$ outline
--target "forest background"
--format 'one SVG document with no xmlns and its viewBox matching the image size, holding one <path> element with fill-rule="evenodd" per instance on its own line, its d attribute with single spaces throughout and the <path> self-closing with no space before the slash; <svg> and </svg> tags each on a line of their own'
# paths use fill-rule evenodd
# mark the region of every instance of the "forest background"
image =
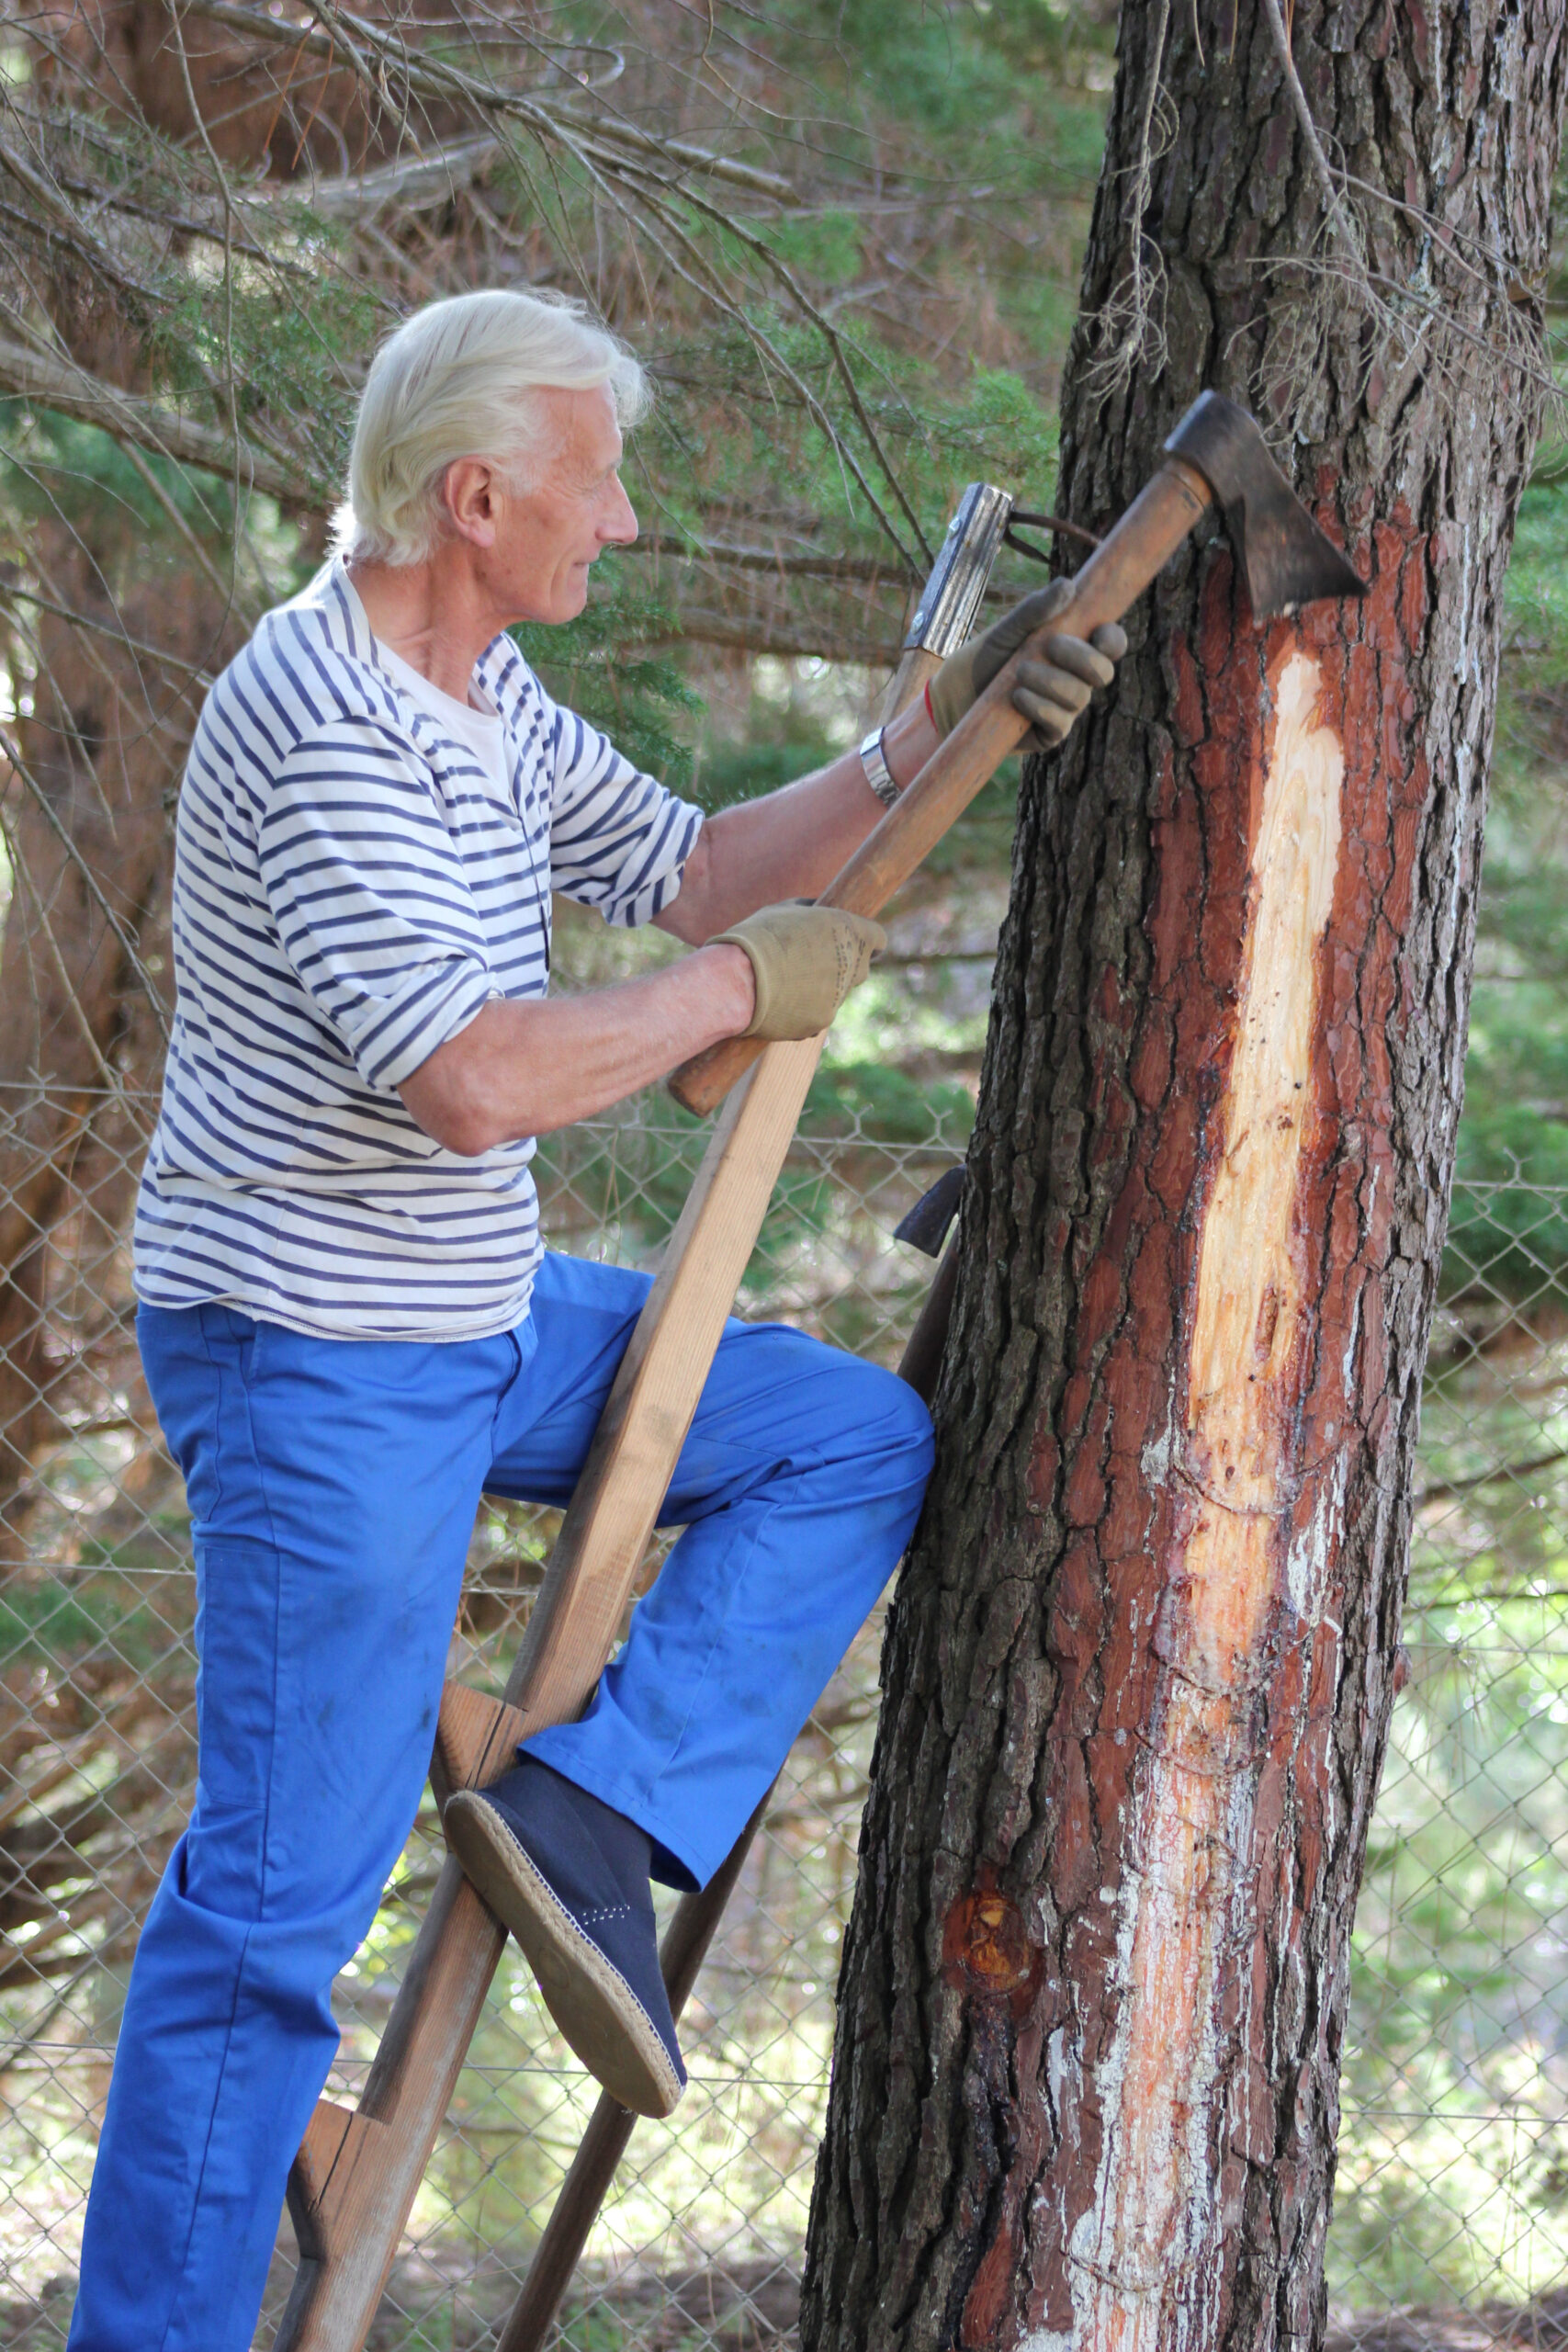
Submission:
<svg viewBox="0 0 1568 2352">
<path fill-rule="evenodd" d="M 964 482 L 987 478 L 1049 514 L 1055 411 L 1114 61 L 1116 10 L 1104 0 L 600 6 L 340 8 L 324 0 L 83 3 L 0 9 L 0 840 L 6 899 L 0 977 L 0 1758 L 17 1777 L 0 1809 L 0 2000 L 6 2015 L 9 2341 L 58 2342 L 104 2067 L 138 1917 L 189 1792 L 189 1543 L 128 1346 L 125 1222 L 168 1021 L 167 888 L 179 770 L 207 678 L 321 559 L 363 371 L 378 335 L 418 301 L 474 285 L 539 284 L 583 293 L 649 362 L 659 396 L 626 469 L 643 542 L 600 563 L 588 612 L 570 630 L 519 633 L 551 689 L 707 808 L 770 787 L 853 740 L 874 705 L 917 586 Z M 1568 2245 L 1568 444 L 1554 421 L 1524 504 L 1514 566 L 1452 1238 L 1431 1373 L 1404 1691 L 1363 1895 L 1332 2284 L 1337 2313 L 1554 2306 Z M 804 1743 L 702 2015 L 699 2048 L 731 2085 L 630 2178 L 571 2325 L 583 2348 L 786 2329 L 874 1693 L 868 1636 Z M 923 1277 L 885 1238 L 898 1207 L 964 1148 L 1008 882 L 1014 771 L 1000 775 L 896 908 L 890 956 L 837 1026 L 744 1300 L 891 1358 Z M 478 2341 L 525 2260 L 583 2102 L 550 2052 L 525 1977 L 508 1975 L 396 2285 L 387 2343 Z M 695 1161 L 702 1130 L 657 1100 L 541 1154 L 552 1239 L 639 1257 L 658 1248 Z M 479 1530 L 461 1637 L 470 1672 L 505 1663 L 551 1528 L 514 1513 Z M 429 1876 L 430 1821 L 344 1993 L 343 2087 L 351 2097 Z M 559 910 L 558 983 L 592 985 L 675 951 Z M 998 566 L 996 601 L 1043 579 L 1048 523 Z"/>
</svg>

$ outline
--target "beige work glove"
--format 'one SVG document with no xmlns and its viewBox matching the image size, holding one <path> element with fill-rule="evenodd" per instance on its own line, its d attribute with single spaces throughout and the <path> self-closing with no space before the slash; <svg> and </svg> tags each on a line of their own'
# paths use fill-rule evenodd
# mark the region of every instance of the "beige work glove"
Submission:
<svg viewBox="0 0 1568 2352">
<path fill-rule="evenodd" d="M 1014 707 L 1032 723 L 1021 748 L 1038 752 L 1060 745 L 1096 689 L 1109 684 L 1126 649 L 1126 635 L 1116 623 L 1098 627 L 1088 640 L 1064 634 L 1046 639 L 1043 658 L 1034 657 L 1021 665 L 1011 700 Z M 967 641 L 935 672 L 927 689 L 933 720 L 942 736 L 952 731 L 1019 647 L 1071 601 L 1073 582 L 1064 578 L 1025 597 L 987 632 Z"/>
<path fill-rule="evenodd" d="M 873 956 L 886 944 L 886 933 L 877 922 L 840 910 L 803 900 L 766 906 L 705 944 L 732 944 L 743 949 L 751 963 L 755 982 L 755 1008 L 745 1035 L 771 1040 L 795 1040 L 814 1036 L 828 1028 L 844 1000 L 867 976 Z"/>
</svg>

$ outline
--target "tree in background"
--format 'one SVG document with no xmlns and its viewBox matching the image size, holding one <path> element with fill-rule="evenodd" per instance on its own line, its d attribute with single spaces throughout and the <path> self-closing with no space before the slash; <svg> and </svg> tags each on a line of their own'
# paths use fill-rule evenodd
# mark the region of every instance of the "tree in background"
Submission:
<svg viewBox="0 0 1568 2352">
<path fill-rule="evenodd" d="M 33 1803 L 0 1825 L 0 1980 L 18 2036 L 42 2030 L 84 1976 L 123 1962 L 191 1786 L 188 1551 L 177 1484 L 157 1442 L 130 1336 L 127 1224 L 170 1015 L 167 897 L 178 781 L 203 693 L 263 608 L 303 582 L 322 555 L 357 389 L 376 339 L 414 303 L 477 284 L 537 283 L 585 295 L 652 360 L 660 399 L 630 451 L 642 546 L 598 570 L 592 608 L 570 631 L 522 632 L 551 686 L 647 764 L 714 804 L 806 769 L 829 748 L 817 717 L 774 707 L 739 744 L 757 658 L 886 664 L 956 488 L 979 473 L 1043 496 L 1055 451 L 1044 404 L 1070 309 L 1062 283 L 1092 191 L 1110 38 L 1093 10 L 1066 28 L 1043 6 L 997 25 L 863 0 L 826 26 L 818 9 L 620 7 L 276 9 L 229 0 L 0 0 L 0 1582 L 7 1710 L 0 1776 L 28 1776 Z M 613 1215 L 649 1238 L 673 1218 L 696 1157 L 657 1136 L 628 1171 L 563 1136 L 547 1145 L 556 1239 Z M 969 1108 L 942 1060 L 907 1076 L 885 1042 L 823 1076 L 821 1115 L 865 1135 L 931 1136 L 931 1106 Z M 648 944 L 561 923 L 557 977 L 611 978 Z M 774 1223 L 809 1230 L 825 1188 L 797 1170 Z M 985 842 L 1005 842 L 1006 793 L 993 796 Z M 990 124 L 984 181 L 976 176 L 973 122 Z"/>
<path fill-rule="evenodd" d="M 1016 127 L 1066 126 L 1069 163 L 1004 162 L 998 185 L 975 189 L 955 102 L 964 88 L 1008 119 L 1010 52 L 932 22 L 909 40 L 892 7 L 862 6 L 856 39 L 831 39 L 806 6 L 759 40 L 745 9 L 719 26 L 649 5 L 496 14 L 484 7 L 282 11 L 219 0 L 24 0 L 0 11 L 0 463 L 6 483 L 0 620 L 14 707 L 0 755 L 0 816 L 12 886 L 0 975 L 8 1012 L 0 1057 L 0 1558 L 25 1563 L 37 1461 L 81 1412 L 84 1380 L 109 1397 L 129 1377 L 122 1334 L 102 1316 L 66 1358 L 48 1335 L 67 1205 L 85 1193 L 96 1206 L 66 1250 L 104 1281 L 122 1236 L 140 1120 L 131 1097 L 157 1086 L 168 1015 L 167 896 L 174 798 L 202 691 L 264 608 L 309 574 L 322 552 L 357 389 L 377 337 L 415 302 L 476 284 L 539 283 L 584 294 L 653 361 L 661 399 L 633 455 L 643 546 L 603 574 L 592 610 L 570 632 L 523 632 L 554 687 L 677 785 L 690 781 L 700 668 L 769 653 L 886 662 L 957 484 L 983 469 L 1043 485 L 1052 439 L 1023 381 L 986 360 L 1021 359 L 1039 377 L 1050 311 L 1038 265 L 1060 260 L 1072 167 L 1092 165 L 1099 101 L 1066 89 Z M 897 47 L 912 115 L 864 99 L 867 63 Z"/>
<path fill-rule="evenodd" d="M 1216 384 L 1256 411 L 1327 528 L 1353 551 L 1367 599 L 1257 628 L 1222 537 L 1169 567 L 1097 728 L 1026 785 L 977 1124 L 935 1482 L 896 1601 L 808 2255 L 803 2342 L 863 2347 L 1273 2346 L 1319 2335 L 1351 1923 L 1391 1707 L 1420 1391 L 1453 1166 L 1506 563 L 1547 385 L 1541 301 L 1567 61 L 1560 6 L 1164 6 L 1123 9 L 1118 75 L 1063 403 L 1062 498 L 1077 522 L 1100 525 L 1131 500 L 1192 395 Z"/>
</svg>

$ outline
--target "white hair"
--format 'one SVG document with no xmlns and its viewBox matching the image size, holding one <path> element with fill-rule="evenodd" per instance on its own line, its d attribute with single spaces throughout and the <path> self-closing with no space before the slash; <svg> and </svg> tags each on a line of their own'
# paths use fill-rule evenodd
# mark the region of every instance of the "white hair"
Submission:
<svg viewBox="0 0 1568 2352">
<path fill-rule="evenodd" d="M 348 558 L 406 567 L 429 558 L 442 528 L 442 485 L 446 468 L 458 458 L 476 455 L 503 467 L 513 488 L 526 488 L 544 451 L 541 404 L 531 396 L 544 389 L 583 390 L 608 383 L 622 426 L 635 424 L 650 403 L 648 380 L 637 359 L 575 299 L 553 293 L 487 289 L 436 301 L 410 315 L 377 352 L 360 401 L 351 455 L 348 497 L 333 516 L 334 547 Z"/>
</svg>

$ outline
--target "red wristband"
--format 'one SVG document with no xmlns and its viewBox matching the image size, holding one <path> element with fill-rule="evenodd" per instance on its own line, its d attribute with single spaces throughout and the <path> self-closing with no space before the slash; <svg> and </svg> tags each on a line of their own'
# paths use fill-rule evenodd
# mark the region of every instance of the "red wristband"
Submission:
<svg viewBox="0 0 1568 2352">
<path fill-rule="evenodd" d="M 930 683 L 928 680 L 922 691 L 926 713 L 934 731 L 941 735 L 941 730 L 936 720 L 930 692 Z"/>
</svg>

